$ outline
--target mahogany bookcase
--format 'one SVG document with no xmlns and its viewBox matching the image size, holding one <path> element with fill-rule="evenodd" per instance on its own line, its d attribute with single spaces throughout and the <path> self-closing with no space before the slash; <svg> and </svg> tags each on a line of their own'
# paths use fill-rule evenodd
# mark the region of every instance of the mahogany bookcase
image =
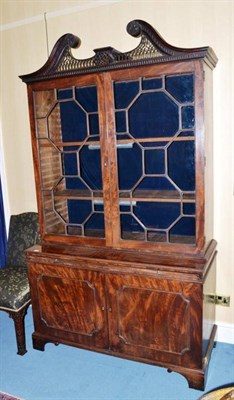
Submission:
<svg viewBox="0 0 234 400">
<path fill-rule="evenodd" d="M 28 271 L 31 291 L 34 323 L 33 344 L 35 349 L 43 350 L 47 342 L 66 344 L 165 367 L 184 375 L 192 388 L 204 389 L 206 373 L 216 333 L 214 306 L 206 295 L 215 291 L 215 266 L 216 242 L 213 237 L 212 126 L 212 71 L 218 60 L 210 47 L 188 49 L 178 48 L 168 44 L 147 22 L 135 20 L 128 24 L 127 30 L 130 35 L 141 38 L 139 44 L 131 51 L 122 53 L 110 47 L 96 49 L 93 57 L 83 60 L 74 58 L 71 50 L 80 44 L 79 39 L 71 34 L 64 35 L 57 41 L 47 62 L 36 72 L 20 77 L 28 86 L 28 94 L 35 176 L 42 243 L 27 251 Z"/>
</svg>

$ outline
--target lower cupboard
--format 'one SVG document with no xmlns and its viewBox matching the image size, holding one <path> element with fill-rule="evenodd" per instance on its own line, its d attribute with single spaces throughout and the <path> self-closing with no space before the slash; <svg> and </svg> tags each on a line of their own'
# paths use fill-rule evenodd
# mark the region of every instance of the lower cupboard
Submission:
<svg viewBox="0 0 234 400">
<path fill-rule="evenodd" d="M 214 305 L 204 302 L 206 286 L 211 286 L 206 290 L 212 290 L 212 276 L 215 272 L 215 266 L 211 262 L 204 278 L 204 271 L 189 271 L 188 268 L 182 273 L 180 268 L 157 265 L 146 265 L 87 258 L 44 253 L 32 248 L 27 254 L 29 279 L 30 283 L 35 331 L 33 335 L 33 345 L 35 349 L 42 350 L 47 342 L 62 343 L 165 367 L 170 371 L 176 371 L 185 376 L 191 387 L 203 390 L 205 384 L 206 372 L 215 335 L 216 327 L 213 322 L 214 316 Z"/>
</svg>

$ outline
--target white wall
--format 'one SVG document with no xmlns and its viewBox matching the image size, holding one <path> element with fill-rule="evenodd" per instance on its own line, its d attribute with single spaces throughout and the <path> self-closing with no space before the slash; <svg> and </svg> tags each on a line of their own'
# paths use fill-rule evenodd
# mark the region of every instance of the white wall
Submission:
<svg viewBox="0 0 234 400">
<path fill-rule="evenodd" d="M 233 1 L 220 0 L 192 1 L 146 1 L 107 1 L 37 1 L 25 2 L 21 0 L 2 0 L 1 41 L 1 57 L 2 139 L 5 175 L 8 188 L 9 204 L 9 213 L 16 213 L 28 210 L 36 210 L 36 203 L 27 106 L 26 87 L 17 76 L 32 72 L 42 66 L 47 58 L 46 32 L 44 18 L 46 12 L 48 31 L 48 43 L 50 51 L 58 38 L 65 33 L 70 32 L 80 37 L 82 41 L 81 47 L 73 53 L 78 58 L 85 58 L 93 55 L 92 49 L 109 45 L 121 51 L 126 51 L 136 47 L 138 41 L 126 34 L 126 26 L 129 21 L 138 18 L 149 22 L 171 44 L 181 47 L 197 47 L 209 45 L 214 49 L 219 59 L 218 64 L 214 71 L 214 173 L 215 195 L 214 214 L 215 238 L 218 242 L 217 293 L 231 295 L 231 308 L 217 307 L 217 319 L 223 327 L 220 340 L 233 341 L 233 293 L 234 281 L 233 277 L 234 241 L 233 192 L 233 171 L 232 167 L 233 151 L 233 39 L 234 35 L 233 22 Z"/>
</svg>

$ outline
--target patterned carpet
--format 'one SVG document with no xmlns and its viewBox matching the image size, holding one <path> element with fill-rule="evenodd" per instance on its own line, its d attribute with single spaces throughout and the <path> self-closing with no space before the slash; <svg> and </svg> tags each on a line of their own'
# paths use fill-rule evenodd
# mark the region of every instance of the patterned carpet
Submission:
<svg viewBox="0 0 234 400">
<path fill-rule="evenodd" d="M 0 400 L 23 400 L 22 398 L 16 397 L 6 393 L 0 392 Z"/>
</svg>

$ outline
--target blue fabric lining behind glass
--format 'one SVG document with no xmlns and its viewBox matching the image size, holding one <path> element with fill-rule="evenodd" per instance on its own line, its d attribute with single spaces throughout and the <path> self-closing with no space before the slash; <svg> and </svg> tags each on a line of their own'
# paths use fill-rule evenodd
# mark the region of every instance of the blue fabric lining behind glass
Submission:
<svg viewBox="0 0 234 400">
<path fill-rule="evenodd" d="M 136 190 L 155 190 L 159 191 L 164 190 L 170 190 L 175 191 L 176 189 L 166 177 L 145 177 L 139 184 L 136 188 Z"/>
<path fill-rule="evenodd" d="M 77 163 L 77 153 L 65 153 L 64 155 L 63 153 L 63 158 L 64 174 L 65 176 L 76 175 L 78 174 Z"/>
<path fill-rule="evenodd" d="M 62 149 L 65 154 L 65 152 L 68 153 L 73 152 L 78 150 L 80 146 L 63 146 Z"/>
<path fill-rule="evenodd" d="M 148 138 L 164 136 L 168 137 L 174 135 L 178 131 L 179 125 L 179 112 L 178 107 L 165 93 L 159 92 L 150 92 L 141 94 L 140 96 L 131 107 L 129 111 L 129 132 L 136 138 Z"/>
<path fill-rule="evenodd" d="M 99 121 L 98 114 L 90 114 L 89 117 L 89 131 L 90 135 L 94 135 L 99 134 Z"/>
<path fill-rule="evenodd" d="M 87 217 L 88 217 L 92 210 L 92 202 L 89 200 L 79 200 L 69 199 L 71 200 L 67 200 L 68 207 L 69 223 L 71 223 L 82 224 Z"/>
<path fill-rule="evenodd" d="M 179 130 L 179 108 L 164 92 L 149 92 L 153 90 L 160 90 L 162 83 L 162 78 L 142 79 L 142 87 L 146 92 L 140 95 L 129 110 L 129 117 L 130 133 L 137 138 L 146 137 L 172 136 Z M 194 142 L 175 142 L 168 147 L 169 168 L 170 176 L 182 190 L 195 190 Z M 137 202 L 137 205 L 133 207 L 138 217 L 150 228 L 164 229 L 180 215 L 180 203 Z M 134 144 L 132 149 L 118 149 L 118 162 L 119 184 L 120 190 L 131 190 L 142 174 L 142 151 L 138 145 Z M 73 101 L 65 101 L 60 103 L 63 137 L 63 141 L 81 141 L 87 137 L 87 130 L 86 113 Z M 102 189 L 102 184 L 100 150 L 89 150 L 87 145 L 80 150 L 81 176 L 92 189 Z M 169 76 L 165 77 L 166 90 L 181 103 L 186 104 L 194 101 L 194 89 L 193 74 L 178 76 Z M 139 92 L 139 81 L 114 82 L 115 107 L 119 110 L 126 109 Z M 158 174 L 165 173 L 164 158 L 165 154 L 163 149 L 150 149 L 145 151 L 145 174 Z M 96 86 L 83 88 L 76 88 L 76 99 L 88 113 L 98 113 Z M 155 178 L 145 177 L 135 190 L 177 190 L 166 177 Z M 87 216 L 91 202 L 80 205 L 78 200 L 68 200 L 69 219 L 71 223 L 82 223 Z M 195 219 L 191 217 L 184 217 L 172 229 L 170 234 L 195 235 Z M 140 224 L 129 214 L 121 214 L 122 231 L 145 232 Z M 182 129 L 194 128 L 194 107 L 189 105 L 181 108 Z M 94 213 L 85 225 L 85 230 L 104 230 L 104 217 L 102 213 Z M 76 175 L 78 168 L 75 153 L 64 155 L 64 171 L 66 175 Z M 116 111 L 115 115 L 116 123 L 116 132 L 126 132 L 127 124 L 125 111 Z M 88 114 L 90 135 L 99 134 L 98 114 Z M 87 189 L 80 179 L 76 178 L 66 178 L 66 189 Z M 195 205 L 191 203 L 183 203 L 183 212 L 187 215 L 193 215 L 195 211 Z M 69 99 L 72 95 L 72 89 L 58 90 L 58 99 Z M 143 147 L 165 145 L 165 143 L 142 143 Z M 191 136 L 194 132 L 184 131 L 179 136 Z M 129 211 L 130 207 L 120 206 L 120 211 Z M 103 206 L 95 205 L 95 211 L 102 211 Z M 69 117 L 65 122 L 64 119 L 68 112 Z M 184 159 L 183 163 L 178 163 L 178 159 Z"/>
<path fill-rule="evenodd" d="M 71 89 L 60 89 L 58 90 L 57 91 L 57 97 L 59 100 L 66 99 L 72 99 L 73 97 L 73 90 Z"/>
<path fill-rule="evenodd" d="M 115 115 L 116 131 L 117 132 L 126 132 L 126 115 L 125 111 L 119 111 L 121 112 L 116 112 Z"/>
<path fill-rule="evenodd" d="M 102 189 L 102 185 L 101 162 L 101 158 L 100 149 L 91 150 L 87 147 L 89 146 L 84 146 L 81 150 L 79 154 L 80 154 L 80 172 L 81 176 L 91 189 L 95 190 L 96 189 Z"/>
<path fill-rule="evenodd" d="M 87 113 L 95 113 L 88 115 L 89 131 L 91 135 L 99 135 L 98 107 L 97 98 L 97 90 L 95 86 L 79 88 L 75 89 L 76 98 L 80 105 L 73 101 L 59 102 L 61 117 L 62 138 L 64 142 L 77 141 L 82 141 L 86 138 L 88 133 L 87 120 Z M 88 146 L 84 146 L 79 153 L 67 153 L 73 149 L 64 148 L 68 152 L 63 154 L 63 162 L 64 174 L 67 176 L 77 175 L 78 171 L 77 156 L 80 160 L 80 170 L 81 176 L 91 189 L 102 189 L 101 167 L 100 150 L 89 150 Z M 92 202 L 87 200 L 85 201 L 72 199 L 68 201 L 68 210 L 69 222 L 80 224 L 85 220 L 92 210 Z M 79 177 L 66 177 L 66 189 L 89 190 Z M 72 93 L 72 89 L 58 90 L 58 99 L 66 99 L 71 97 Z M 92 225 L 93 230 L 95 221 L 104 228 L 103 217 L 101 217 L 102 221 L 100 223 L 100 217 L 95 218 L 91 217 L 91 219 L 87 226 Z M 100 140 L 93 136 L 92 140 Z"/>
<path fill-rule="evenodd" d="M 182 217 L 170 231 L 170 235 L 180 235 L 191 236 L 195 236 L 195 218 L 193 217 Z"/>
<path fill-rule="evenodd" d="M 147 148 L 148 147 L 164 147 L 169 143 L 167 142 L 141 142 L 141 144 L 142 146 Z"/>
<path fill-rule="evenodd" d="M 76 177 L 77 178 L 72 178 L 66 177 L 66 189 L 83 190 L 89 190 L 85 184 L 84 184 L 80 178 Z"/>
<path fill-rule="evenodd" d="M 145 173 L 148 174 L 164 174 L 165 172 L 165 153 L 163 149 L 159 149 L 155 150 L 151 149 L 153 150 L 146 150 L 145 153 Z"/>
<path fill-rule="evenodd" d="M 4 267 L 5 266 L 6 258 L 6 252 L 7 242 L 6 229 L 5 222 L 4 209 L 2 192 L 1 183 L 1 176 L 0 179 L 0 268 Z"/>
<path fill-rule="evenodd" d="M 144 229 L 132 215 L 128 214 L 122 214 L 120 215 L 121 223 L 121 231 L 124 232 L 144 232 Z"/>
<path fill-rule="evenodd" d="M 93 135 L 91 136 L 87 139 L 87 144 L 88 142 L 99 141 L 100 139 L 100 137 L 96 135 L 96 136 Z"/>
<path fill-rule="evenodd" d="M 178 135 L 179 137 L 194 136 L 194 131 L 190 131 L 192 130 L 188 131 L 183 131 Z"/>
<path fill-rule="evenodd" d="M 129 81 L 127 82 L 115 82 L 114 84 L 114 88 L 115 108 L 118 109 L 124 109 L 128 107 L 131 102 L 139 92 L 139 81 Z"/>
<path fill-rule="evenodd" d="M 190 75 L 167 76 L 165 80 L 165 86 L 167 91 L 177 100 L 181 103 L 190 103 L 194 101 L 194 79 L 193 74 L 188 74 Z"/>
<path fill-rule="evenodd" d="M 183 129 L 190 128 L 194 128 L 195 121 L 194 108 L 193 106 L 188 106 L 186 107 L 182 107 L 182 127 Z"/>
<path fill-rule="evenodd" d="M 104 221 L 104 214 L 100 213 L 94 213 L 90 218 L 85 225 L 85 235 L 89 236 L 89 234 L 88 230 L 93 230 L 93 231 L 97 230 L 101 233 L 98 234 L 99 237 L 104 237 L 104 230 L 105 226 Z M 92 231 L 91 233 L 90 237 L 92 235 Z M 94 235 L 95 237 L 95 234 Z"/>
<path fill-rule="evenodd" d="M 77 88 L 75 90 L 76 98 L 78 101 L 83 107 L 87 112 L 98 112 L 97 92 L 97 90 L 96 86 L 87 86 L 89 87 Z"/>
<path fill-rule="evenodd" d="M 118 166 L 119 188 L 121 190 L 127 190 L 132 188 L 136 183 L 142 174 L 142 152 L 139 146 L 134 143 L 132 148 L 124 148 L 118 149 L 117 153 L 118 161 Z"/>
<path fill-rule="evenodd" d="M 130 212 L 131 210 L 131 209 L 130 205 L 121 205 L 120 203 L 120 212 Z"/>
<path fill-rule="evenodd" d="M 178 185 L 181 190 L 188 191 L 195 191 L 195 146 L 194 141 L 182 141 L 180 142 L 175 142 L 170 145 L 168 149 L 168 173 L 172 180 Z"/>
<path fill-rule="evenodd" d="M 184 203 L 183 206 L 183 214 L 188 215 L 194 215 L 195 213 L 195 203 Z"/>
<path fill-rule="evenodd" d="M 130 143 L 132 139 L 130 135 L 128 134 L 116 134 L 117 141 L 118 140 L 128 139 L 126 140 L 130 139 L 129 140 Z"/>
<path fill-rule="evenodd" d="M 104 205 L 102 204 L 94 204 L 94 210 L 98 212 L 103 212 L 104 210 Z"/>
<path fill-rule="evenodd" d="M 87 129 L 86 116 L 85 112 L 81 109 L 79 105 L 73 101 L 69 101 L 67 102 L 63 102 L 59 103 L 60 105 L 61 120 L 62 136 L 64 142 L 81 141 L 85 139 L 87 135 Z"/>
<path fill-rule="evenodd" d="M 137 202 L 137 204 L 134 208 L 134 213 L 143 224 L 148 228 L 166 229 L 171 225 L 180 214 L 180 203 L 154 202 Z"/>
<path fill-rule="evenodd" d="M 142 80 L 142 89 L 145 90 L 153 90 L 162 88 L 162 78 L 153 78 L 151 79 L 147 78 Z"/>
</svg>

